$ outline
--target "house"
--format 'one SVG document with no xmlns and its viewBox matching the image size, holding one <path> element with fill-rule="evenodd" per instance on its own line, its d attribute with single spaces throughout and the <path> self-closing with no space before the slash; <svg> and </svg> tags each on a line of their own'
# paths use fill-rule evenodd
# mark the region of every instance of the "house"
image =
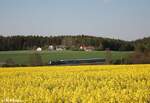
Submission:
<svg viewBox="0 0 150 103">
<path fill-rule="evenodd" d="M 49 51 L 53 51 L 54 50 L 54 46 L 53 45 L 49 45 L 48 49 Z"/>
<path fill-rule="evenodd" d="M 96 49 L 92 46 L 80 46 L 80 50 L 88 51 L 92 51 Z"/>
<path fill-rule="evenodd" d="M 41 46 L 40 48 L 39 46 L 36 50 L 37 52 L 41 52 L 42 50 Z"/>
<path fill-rule="evenodd" d="M 61 51 L 66 50 L 66 46 L 62 45 L 58 45 L 60 46 L 56 46 L 56 51 Z"/>
</svg>

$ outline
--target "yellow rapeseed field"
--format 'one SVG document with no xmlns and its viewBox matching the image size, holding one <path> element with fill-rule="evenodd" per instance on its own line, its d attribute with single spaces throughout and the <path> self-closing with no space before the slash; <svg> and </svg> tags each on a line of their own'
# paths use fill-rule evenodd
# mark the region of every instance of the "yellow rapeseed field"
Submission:
<svg viewBox="0 0 150 103">
<path fill-rule="evenodd" d="M 150 65 L 110 65 L 106 66 L 66 66 L 54 67 L 56 66 L 50 67 L 29 67 L 7 68 L 0 68 L 0 102 L 9 103 L 150 103 Z"/>
</svg>

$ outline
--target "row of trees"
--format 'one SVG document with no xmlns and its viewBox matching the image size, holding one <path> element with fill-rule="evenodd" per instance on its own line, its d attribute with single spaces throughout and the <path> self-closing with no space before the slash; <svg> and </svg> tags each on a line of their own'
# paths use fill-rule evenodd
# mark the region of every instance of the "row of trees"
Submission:
<svg viewBox="0 0 150 103">
<path fill-rule="evenodd" d="M 40 46 L 40 47 L 45 48 L 46 48 L 50 45 L 55 45 L 53 46 L 60 45 L 64 45 L 69 49 L 78 50 L 81 45 L 84 46 L 92 46 L 96 48 L 96 50 L 105 50 L 107 48 L 111 49 L 109 50 L 122 51 L 133 51 L 135 47 L 134 44 L 134 42 L 130 42 L 116 39 L 103 38 L 99 37 L 87 36 L 83 35 L 80 35 L 76 36 L 52 36 L 48 37 L 38 36 L 11 36 L 3 37 L 5 36 L 0 36 L 0 51 L 18 50 L 30 50 Z"/>
</svg>

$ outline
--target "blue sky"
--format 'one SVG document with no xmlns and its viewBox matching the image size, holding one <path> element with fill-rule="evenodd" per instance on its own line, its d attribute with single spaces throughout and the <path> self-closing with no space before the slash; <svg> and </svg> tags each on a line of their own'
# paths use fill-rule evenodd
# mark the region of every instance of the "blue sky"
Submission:
<svg viewBox="0 0 150 103">
<path fill-rule="evenodd" d="M 83 34 L 108 37 L 117 38 L 127 40 L 132 40 L 145 37 L 150 36 L 150 0 L 0 0 L 0 35 L 29 35 L 33 34 L 40 35 L 67 35 L 71 34 L 72 35 Z"/>
</svg>

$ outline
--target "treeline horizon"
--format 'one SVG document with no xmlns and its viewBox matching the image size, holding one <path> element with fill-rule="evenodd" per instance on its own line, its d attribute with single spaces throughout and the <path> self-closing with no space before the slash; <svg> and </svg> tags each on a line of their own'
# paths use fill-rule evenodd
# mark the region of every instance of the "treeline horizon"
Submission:
<svg viewBox="0 0 150 103">
<path fill-rule="evenodd" d="M 32 50 L 38 47 L 40 47 L 44 49 L 48 48 L 49 45 L 57 46 L 58 45 L 65 45 L 67 50 L 79 50 L 79 47 L 82 46 L 92 46 L 96 49 L 94 50 L 104 50 L 109 48 L 110 50 L 117 51 L 133 51 L 137 49 L 141 50 L 142 51 L 146 49 L 150 50 L 150 37 L 146 37 L 142 39 L 139 39 L 130 41 L 126 41 L 124 40 L 100 37 L 85 35 L 78 35 L 74 36 L 70 35 L 54 36 L 39 36 L 31 35 L 25 36 L 17 35 L 15 36 L 0 36 L 0 51 L 5 51 L 22 50 Z"/>
</svg>

